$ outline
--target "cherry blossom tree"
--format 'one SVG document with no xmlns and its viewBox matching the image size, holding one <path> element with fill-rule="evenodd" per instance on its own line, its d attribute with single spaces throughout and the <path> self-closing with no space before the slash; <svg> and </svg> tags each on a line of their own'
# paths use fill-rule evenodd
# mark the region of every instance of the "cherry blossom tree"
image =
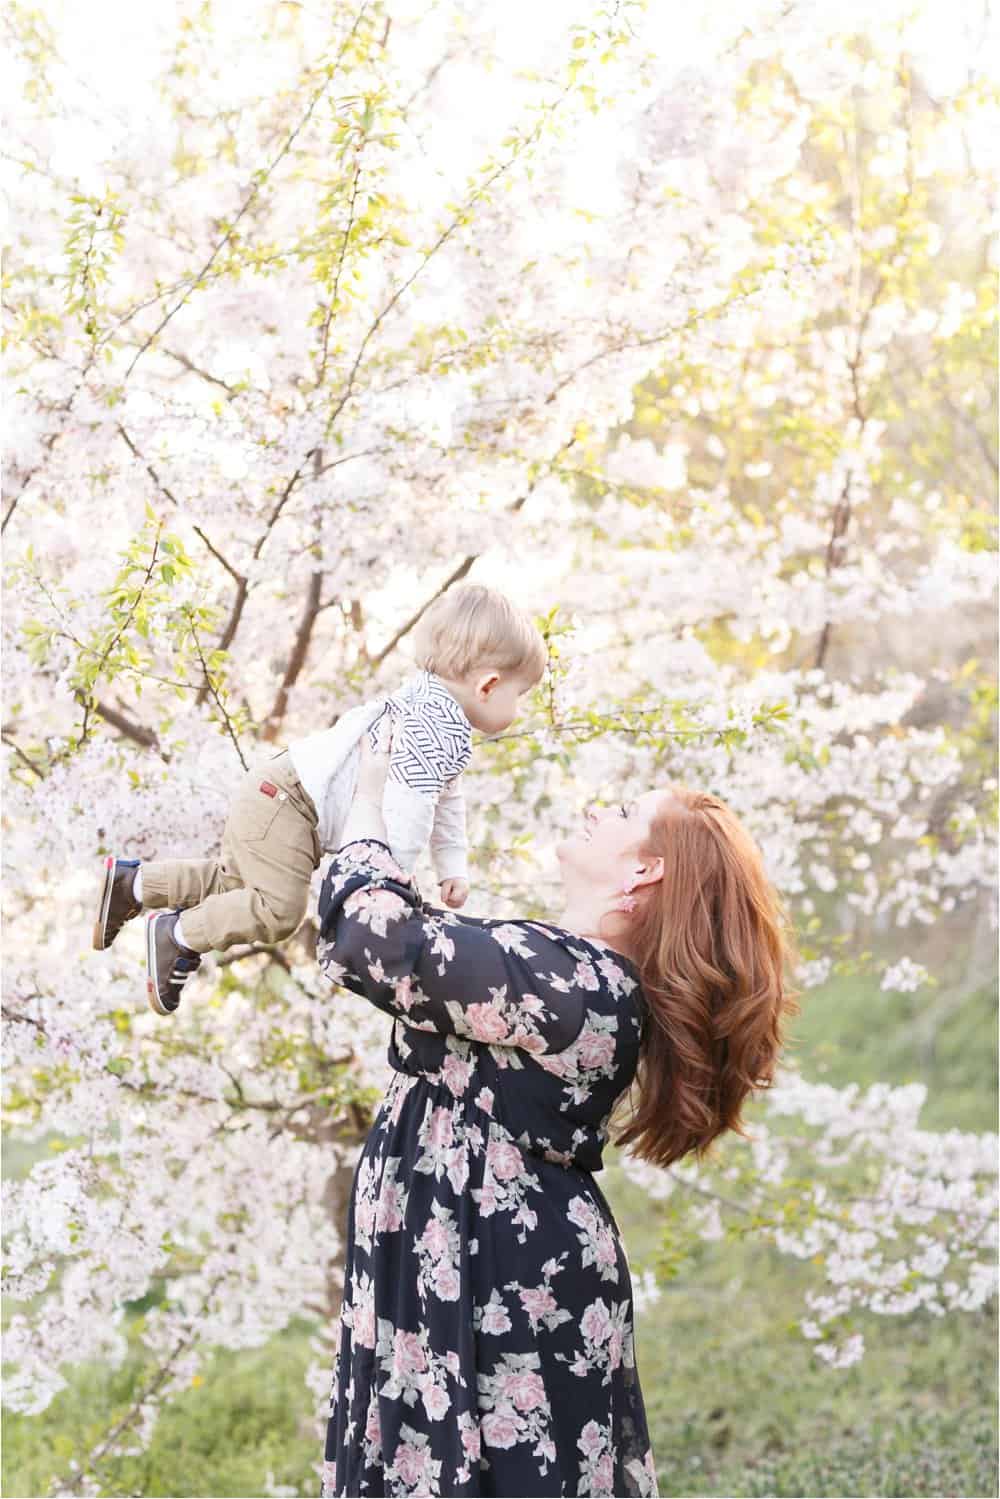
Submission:
<svg viewBox="0 0 1000 1499">
<path fill-rule="evenodd" d="M 997 104 L 981 73 L 977 8 L 947 8 L 951 66 L 939 49 L 944 6 L 912 16 L 896 6 L 708 5 L 689 19 L 624 1 L 503 8 L 390 0 L 164 8 L 112 28 L 129 63 L 75 46 L 82 16 L 52 5 L 11 10 L 19 90 L 10 176 L 16 209 L 7 290 L 10 447 L 4 504 L 8 931 L 5 1124 L 26 1140 L 58 1133 L 60 1148 L 8 1190 L 8 1357 L 7 1400 L 18 1411 L 44 1412 L 74 1362 L 125 1357 L 127 1304 L 161 1288 L 138 1333 L 146 1368 L 133 1403 L 61 1481 L 64 1492 L 99 1493 L 108 1460 L 145 1443 L 164 1403 L 189 1384 L 208 1350 L 259 1345 L 304 1310 L 321 1320 L 309 1384 L 323 1416 L 352 1166 L 387 1080 L 383 1017 L 317 978 L 311 922 L 283 948 L 242 948 L 206 961 L 169 1026 L 143 1008 L 139 938 L 128 929 L 107 954 L 87 950 L 98 857 L 109 850 L 151 858 L 210 848 L 219 838 L 228 794 L 252 757 L 324 723 L 409 670 L 408 633 L 433 597 L 470 573 L 505 585 L 546 631 L 551 663 L 526 719 L 478 750 L 468 775 L 477 913 L 555 914 L 553 844 L 575 824 L 583 798 L 677 780 L 721 793 L 751 828 L 796 921 L 804 991 L 836 972 L 880 971 L 886 990 L 934 982 L 902 948 L 890 962 L 858 950 L 859 922 L 905 933 L 991 905 L 995 879 L 992 662 L 964 653 L 995 597 L 989 338 L 995 315 L 986 255 Z M 697 1166 L 625 1168 L 695 1236 L 751 1231 L 818 1266 L 800 1329 L 832 1367 L 861 1358 L 865 1321 L 919 1307 L 936 1316 L 982 1305 L 994 1292 L 996 1138 L 920 1129 L 924 1086 L 840 1090 L 807 1081 L 791 1063 L 764 1101 L 751 1141 L 733 1140 Z"/>
</svg>

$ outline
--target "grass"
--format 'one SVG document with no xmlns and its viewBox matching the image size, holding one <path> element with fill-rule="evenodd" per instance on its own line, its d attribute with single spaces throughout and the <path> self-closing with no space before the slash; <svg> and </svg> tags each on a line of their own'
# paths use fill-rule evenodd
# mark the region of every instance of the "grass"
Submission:
<svg viewBox="0 0 1000 1499">
<path fill-rule="evenodd" d="M 150 1447 L 139 1456 L 120 1458 L 106 1468 L 108 1494 L 157 1496 L 263 1496 L 266 1474 L 272 1472 L 276 1484 L 294 1487 L 302 1494 L 318 1493 L 320 1483 L 312 1467 L 321 1457 L 310 1415 L 310 1398 L 304 1383 L 311 1323 L 298 1321 L 261 1348 L 218 1354 L 205 1368 L 203 1382 L 169 1404 L 158 1421 Z M 135 1386 L 137 1364 L 129 1360 L 118 1372 L 97 1364 L 75 1371 L 69 1385 L 40 1417 L 4 1414 L 4 1494 L 7 1499 L 30 1499 L 47 1494 L 53 1476 L 68 1472 L 70 1459 L 82 1457 L 103 1435 L 109 1420 L 124 1411 Z"/>
<path fill-rule="evenodd" d="M 809 1266 L 787 1260 L 765 1246 L 706 1244 L 695 1265 L 665 1287 L 659 1300 L 646 1308 L 637 1323 L 636 1353 L 662 1495 L 988 1495 L 996 1493 L 995 1375 L 996 1327 L 992 1309 L 936 1322 L 915 1315 L 899 1319 L 869 1318 L 864 1361 L 847 1370 L 830 1370 L 815 1359 L 808 1343 L 788 1326 L 806 1286 L 814 1283 Z M 608 1193 L 635 1261 L 643 1242 L 652 1246 L 653 1231 L 631 1233 L 642 1210 L 640 1194 L 627 1183 L 609 1183 Z"/>
<path fill-rule="evenodd" d="M 759 1244 L 700 1244 L 692 1260 L 637 1320 L 636 1351 L 662 1496 L 984 1496 L 997 1494 L 996 1309 L 935 1320 L 919 1316 L 867 1319 L 865 1359 L 850 1369 L 833 1371 L 817 1363 L 806 1340 L 790 1328 L 814 1271 Z M 167 1407 L 146 1453 L 118 1461 L 106 1492 L 122 1495 L 260 1496 L 267 1475 L 307 1496 L 319 1492 L 314 1466 L 320 1459 L 304 1383 L 310 1325 L 300 1321 L 261 1349 L 220 1354 L 204 1369 L 204 1382 Z M 874 984 L 853 980 L 832 983 L 807 995 L 795 1028 L 795 1056 L 805 1075 L 834 1083 L 924 1080 L 930 1089 L 921 1122 L 930 1129 L 996 1129 L 996 1007 L 993 987 L 983 987 L 953 1006 L 930 1037 L 925 995 L 882 995 Z M 52 1477 L 92 1444 L 128 1398 L 135 1370 L 129 1365 L 116 1372 L 101 1368 L 74 1371 L 69 1387 L 41 1417 L 5 1416 L 3 1493 L 13 1499 L 46 1494 Z M 634 1269 L 651 1258 L 657 1242 L 656 1208 L 616 1169 L 613 1149 L 600 1181 L 622 1228 Z M 24 1170 L 45 1148 L 43 1143 L 6 1155 L 7 1170 Z"/>
</svg>

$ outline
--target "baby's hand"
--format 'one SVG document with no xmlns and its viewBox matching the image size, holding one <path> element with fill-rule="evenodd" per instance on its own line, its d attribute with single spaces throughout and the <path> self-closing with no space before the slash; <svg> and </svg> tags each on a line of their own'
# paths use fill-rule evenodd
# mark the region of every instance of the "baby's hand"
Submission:
<svg viewBox="0 0 1000 1499">
<path fill-rule="evenodd" d="M 442 899 L 449 907 L 457 908 L 463 905 L 469 897 L 469 885 L 463 878 L 455 877 L 442 881 L 440 886 Z"/>
</svg>

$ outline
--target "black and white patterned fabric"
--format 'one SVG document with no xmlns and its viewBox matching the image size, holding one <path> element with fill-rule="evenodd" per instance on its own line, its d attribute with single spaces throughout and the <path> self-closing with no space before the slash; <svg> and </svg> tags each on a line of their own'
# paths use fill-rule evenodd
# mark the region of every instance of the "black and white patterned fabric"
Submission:
<svg viewBox="0 0 1000 1499">
<path fill-rule="evenodd" d="M 442 681 L 431 672 L 421 671 L 390 696 L 369 730 L 373 745 L 377 728 L 388 712 L 394 719 L 393 746 L 388 778 L 428 796 L 436 797 L 444 785 L 465 769 L 471 757 L 471 725 L 463 709 Z"/>
</svg>

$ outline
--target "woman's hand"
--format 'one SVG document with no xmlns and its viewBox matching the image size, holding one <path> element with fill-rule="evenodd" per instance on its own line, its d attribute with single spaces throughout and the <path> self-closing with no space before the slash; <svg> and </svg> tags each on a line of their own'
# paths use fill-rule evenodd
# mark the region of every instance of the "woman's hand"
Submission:
<svg viewBox="0 0 1000 1499">
<path fill-rule="evenodd" d="M 371 743 L 371 731 L 367 730 L 362 734 L 360 742 L 360 759 L 356 793 L 381 805 L 390 762 L 392 743 L 392 722 L 390 713 L 383 716 L 375 729 L 376 743 L 375 749 Z"/>
</svg>

